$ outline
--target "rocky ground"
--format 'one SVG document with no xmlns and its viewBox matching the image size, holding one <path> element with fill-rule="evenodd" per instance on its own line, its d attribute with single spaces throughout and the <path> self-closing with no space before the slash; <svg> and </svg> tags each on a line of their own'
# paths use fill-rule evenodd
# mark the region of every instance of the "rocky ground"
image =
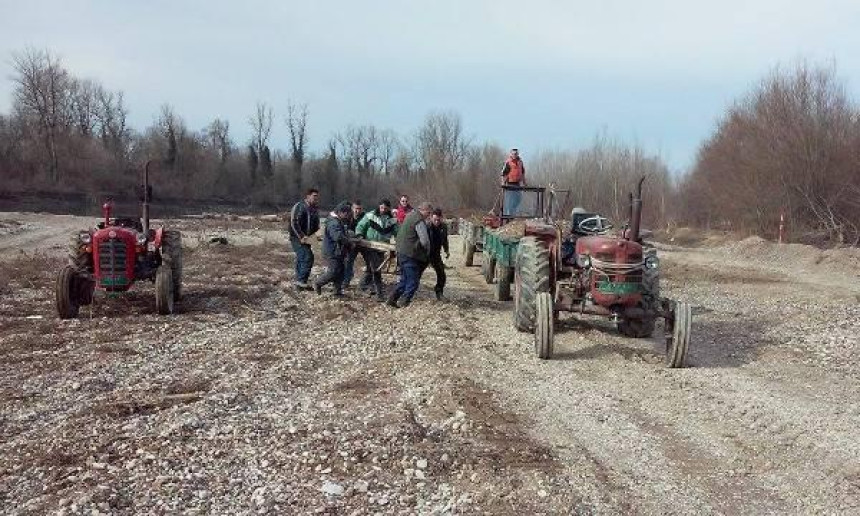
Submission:
<svg viewBox="0 0 860 516">
<path fill-rule="evenodd" d="M 175 317 L 156 317 L 151 284 L 119 297 L 102 296 L 75 321 L 58 321 L 53 308 L 53 282 L 69 232 L 86 225 L 89 219 L 0 214 L 0 508 L 7 514 L 619 514 L 855 513 L 860 510 L 860 286 L 854 252 L 821 252 L 801 246 L 780 247 L 753 239 L 712 249 L 660 246 L 665 294 L 692 302 L 696 316 L 689 369 L 663 369 L 659 338 L 636 341 L 619 337 L 606 321 L 563 319 L 557 333 L 555 360 L 535 359 L 530 336 L 512 330 L 509 303 L 495 303 L 477 267 L 464 268 L 454 241 L 446 303 L 431 300 L 432 270 L 417 303 L 397 311 L 352 291 L 345 301 L 290 290 L 292 259 L 276 222 L 188 220 L 170 222 L 185 232 L 186 294 Z M 212 236 L 227 235 L 228 245 L 209 243 Z"/>
</svg>

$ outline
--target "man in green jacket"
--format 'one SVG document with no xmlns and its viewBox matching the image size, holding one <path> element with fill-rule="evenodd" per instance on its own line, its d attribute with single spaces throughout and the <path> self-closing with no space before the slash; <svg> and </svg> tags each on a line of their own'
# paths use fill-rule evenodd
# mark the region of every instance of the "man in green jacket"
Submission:
<svg viewBox="0 0 860 516">
<path fill-rule="evenodd" d="M 397 234 L 397 257 L 401 272 L 400 280 L 387 299 L 387 304 L 393 307 L 403 307 L 408 306 L 419 287 L 421 276 L 429 260 L 431 245 L 426 219 L 431 215 L 433 208 L 429 202 L 423 202 L 418 209 L 407 215 Z"/>
<path fill-rule="evenodd" d="M 391 212 L 391 202 L 387 199 L 383 199 L 377 209 L 365 214 L 358 223 L 356 227 L 356 234 L 369 241 L 388 242 L 397 230 L 397 223 Z M 362 289 L 369 287 L 372 281 L 375 293 L 379 301 L 385 301 L 382 273 L 379 269 L 384 260 L 384 252 L 365 248 L 363 255 L 368 268 L 361 284 Z"/>
</svg>

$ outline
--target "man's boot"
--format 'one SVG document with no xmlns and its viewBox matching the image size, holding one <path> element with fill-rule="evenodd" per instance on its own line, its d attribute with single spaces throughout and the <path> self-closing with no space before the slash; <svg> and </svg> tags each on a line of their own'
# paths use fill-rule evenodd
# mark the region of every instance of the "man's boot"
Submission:
<svg viewBox="0 0 860 516">
<path fill-rule="evenodd" d="M 322 287 L 319 283 L 315 282 L 313 287 L 317 295 L 321 295 L 322 293 Z"/>
<path fill-rule="evenodd" d="M 435 292 L 436 300 L 439 301 L 445 301 L 446 299 L 444 296 L 442 291 L 437 291 Z"/>
<path fill-rule="evenodd" d="M 396 290 L 392 290 L 392 291 L 389 295 L 386 301 L 386 304 L 394 308 L 398 308 L 398 306 L 397 301 L 399 296 L 397 294 Z"/>
<path fill-rule="evenodd" d="M 408 307 L 411 302 L 411 299 L 407 299 L 406 298 L 399 300 L 399 303 L 397 303 L 397 307 L 401 308 L 405 308 Z"/>
</svg>

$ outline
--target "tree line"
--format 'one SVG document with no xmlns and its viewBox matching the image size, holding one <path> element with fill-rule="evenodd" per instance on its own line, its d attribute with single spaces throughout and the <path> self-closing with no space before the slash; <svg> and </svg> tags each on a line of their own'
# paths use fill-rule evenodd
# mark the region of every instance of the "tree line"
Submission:
<svg viewBox="0 0 860 516">
<path fill-rule="evenodd" d="M 284 209 L 308 187 L 320 188 L 331 202 L 356 198 L 372 206 L 381 196 L 395 197 L 402 193 L 436 202 L 449 210 L 487 210 L 495 203 L 500 169 L 508 150 L 492 142 L 481 142 L 468 135 L 457 112 L 431 112 L 410 135 L 368 124 L 347 126 L 310 150 L 308 133 L 311 116 L 309 106 L 289 100 L 280 114 L 267 102 L 256 103 L 246 121 L 250 136 L 246 142 L 235 141 L 230 122 L 217 117 L 200 130 L 191 129 L 174 107 L 164 104 L 152 124 L 141 130 L 131 127 L 123 92 L 111 90 L 97 81 L 76 77 L 57 56 L 46 50 L 27 49 L 12 55 L 14 94 L 11 113 L 0 115 L 0 192 L 87 192 L 94 196 L 135 192 L 142 164 L 152 158 L 159 162 L 158 189 L 179 200 L 223 200 L 263 209 Z M 588 148 L 527 152 L 526 171 L 532 183 L 551 183 L 570 194 L 567 208 L 577 205 L 601 212 L 620 222 L 626 218 L 629 192 L 642 175 L 648 176 L 644 190 L 644 219 L 649 227 L 691 226 L 776 236 L 782 215 L 793 239 L 857 245 L 860 241 L 860 110 L 847 94 L 833 67 L 817 67 L 802 63 L 790 69 L 775 69 L 746 95 L 728 107 L 709 138 L 702 143 L 691 170 L 673 175 L 662 158 L 637 146 L 598 136 Z M 272 133 L 277 123 L 287 131 L 285 142 L 273 142 Z"/>
</svg>

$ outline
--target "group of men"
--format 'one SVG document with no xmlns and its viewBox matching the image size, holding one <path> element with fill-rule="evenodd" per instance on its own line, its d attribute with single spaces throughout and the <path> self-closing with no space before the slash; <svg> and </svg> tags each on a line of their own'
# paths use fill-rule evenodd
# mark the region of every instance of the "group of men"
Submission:
<svg viewBox="0 0 860 516">
<path fill-rule="evenodd" d="M 356 257 L 361 255 L 365 263 L 364 274 L 359 284 L 359 289 L 394 307 L 404 307 L 410 304 L 418 289 L 422 273 L 431 266 L 438 275 L 434 291 L 438 300 L 444 300 L 445 275 L 442 251 L 449 258 L 448 230 L 440 209 L 434 209 L 430 203 L 423 202 L 414 210 L 407 195 L 401 196 L 397 207 L 392 210 L 390 201 L 383 198 L 375 209 L 365 213 L 360 202 L 342 202 L 326 218 L 322 239 L 322 251 L 326 261 L 326 271 L 310 284 L 310 274 L 315 259 L 311 246 L 314 236 L 320 228 L 319 193 L 317 189 L 309 189 L 303 200 L 296 203 L 291 210 L 289 232 L 291 245 L 296 255 L 296 287 L 300 290 L 314 290 L 320 295 L 325 286 L 332 284 L 335 297 L 343 297 L 354 276 Z M 355 246 L 355 236 L 373 242 L 389 243 L 392 238 L 396 239 L 397 264 L 400 270 L 400 279 L 386 296 L 382 279 L 382 269 L 386 259 L 386 251 Z"/>
<path fill-rule="evenodd" d="M 360 290 L 367 291 L 392 307 L 404 307 L 410 304 L 418 289 L 423 272 L 430 266 L 434 269 L 437 279 L 434 290 L 437 300 L 443 300 L 446 278 L 442 252 L 449 258 L 448 228 L 443 219 L 441 209 L 436 209 L 428 202 L 422 202 L 416 210 L 410 205 L 408 196 L 402 195 L 396 208 L 392 209 L 388 199 L 382 199 L 375 210 L 365 213 L 360 202 L 342 202 L 327 216 L 322 241 L 322 252 L 327 261 L 326 271 L 311 284 L 310 277 L 314 256 L 311 246 L 314 236 L 320 228 L 319 205 L 319 190 L 309 189 L 303 200 L 296 203 L 291 210 L 289 232 L 291 245 L 296 255 L 296 287 L 300 290 L 314 290 L 321 295 L 323 287 L 332 284 L 335 297 L 344 297 L 343 289 L 349 286 L 353 278 L 356 257 L 362 255 L 365 263 L 364 275 L 359 285 Z M 392 238 L 396 239 L 397 264 L 400 271 L 399 281 L 386 296 L 382 279 L 382 269 L 387 252 L 366 247 L 357 248 L 352 237 L 358 237 L 373 242 L 389 243 Z M 517 149 L 512 149 L 501 171 L 500 181 L 504 185 L 526 187 L 525 168 Z M 520 200 L 518 189 L 506 191 L 504 211 L 514 215 Z"/>
</svg>

